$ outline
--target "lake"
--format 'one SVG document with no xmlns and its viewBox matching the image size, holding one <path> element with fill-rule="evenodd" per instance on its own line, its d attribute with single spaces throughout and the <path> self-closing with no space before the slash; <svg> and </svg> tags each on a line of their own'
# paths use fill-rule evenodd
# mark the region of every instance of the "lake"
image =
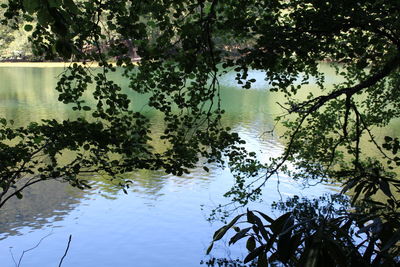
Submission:
<svg viewBox="0 0 400 267">
<path fill-rule="evenodd" d="M 91 190 L 81 191 L 59 182 L 48 182 L 36 185 L 26 191 L 23 200 L 13 199 L 0 211 L 0 258 L 1 266 L 16 266 L 23 251 L 27 251 L 22 258 L 20 266 L 57 266 L 66 249 L 69 235 L 73 235 L 70 247 L 62 266 L 136 266 L 140 267 L 161 266 L 200 266 L 200 261 L 209 259 L 205 252 L 215 230 L 222 226 L 221 222 L 211 223 L 207 221 L 210 210 L 218 204 L 230 201 L 222 196 L 233 184 L 233 178 L 228 168 L 222 169 L 211 166 L 208 173 L 201 167 L 192 170 L 190 174 L 179 177 L 165 174 L 161 171 L 139 171 L 128 176 L 134 182 L 127 195 L 102 181 L 96 183 Z M 285 103 L 284 98 L 269 92 L 262 72 L 253 71 L 250 75 L 257 79 L 252 90 L 242 90 L 235 82 L 233 73 L 229 73 L 221 78 L 222 105 L 226 112 L 223 123 L 239 133 L 247 142 L 246 147 L 257 154 L 262 161 L 272 156 L 278 156 L 284 148 L 277 138 L 283 129 L 277 127 L 275 134 L 267 134 L 274 127 L 274 118 L 284 112 L 276 102 Z M 54 89 L 58 75 L 63 69 L 58 67 L 41 67 L 0 67 L 0 117 L 14 120 L 16 125 L 25 125 L 29 122 L 54 117 L 58 119 L 75 118 L 79 115 L 68 106 L 57 102 L 58 94 Z M 310 196 L 337 190 L 335 187 L 322 185 L 306 188 L 300 183 L 294 182 L 286 177 L 273 177 L 267 184 L 263 202 L 254 204 L 257 208 L 269 211 L 272 201 L 297 194 Z M 245 244 L 240 244 L 231 248 L 221 242 L 214 246 L 212 256 L 236 259 L 246 254 Z M 153 132 L 161 131 L 162 121 L 161 115 L 146 109 L 153 122 Z M 134 106 L 143 107 L 144 97 L 132 94 Z M 127 81 L 119 80 L 122 86 L 127 87 Z M 327 82 L 334 82 L 333 76 L 328 76 Z M 102 180 L 98 177 L 92 178 L 96 180 Z"/>
</svg>

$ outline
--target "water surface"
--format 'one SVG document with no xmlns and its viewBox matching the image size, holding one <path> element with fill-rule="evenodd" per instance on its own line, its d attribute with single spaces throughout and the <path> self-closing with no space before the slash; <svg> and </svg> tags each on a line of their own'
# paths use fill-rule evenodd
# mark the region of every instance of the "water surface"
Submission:
<svg viewBox="0 0 400 267">
<path fill-rule="evenodd" d="M 18 262 L 22 252 L 36 246 L 41 241 L 36 248 L 25 253 L 19 266 L 57 266 L 65 250 L 69 235 L 72 235 L 72 242 L 63 266 L 199 266 L 199 261 L 209 259 L 204 255 L 214 231 L 220 227 L 221 223 L 210 224 L 206 219 L 210 210 L 218 204 L 228 202 L 222 196 L 233 184 L 232 176 L 228 169 L 219 169 L 212 166 L 207 174 L 201 167 L 192 170 L 191 174 L 180 177 L 165 174 L 161 171 L 141 171 L 128 175 L 133 181 L 133 186 L 127 195 L 107 184 L 99 182 L 92 190 L 82 191 L 74 189 L 65 184 L 55 181 L 35 185 L 26 193 L 23 200 L 11 200 L 0 212 L 0 258 L 1 266 L 16 266 L 14 260 Z M 246 148 L 256 152 L 263 161 L 282 152 L 282 146 L 275 135 L 268 133 L 274 126 L 274 117 L 284 112 L 276 103 L 285 100 L 269 92 L 262 72 L 251 72 L 258 80 L 253 90 L 244 90 L 234 83 L 234 74 L 228 74 L 221 79 L 223 107 L 226 111 L 223 123 L 239 133 L 247 141 Z M 57 101 L 58 94 L 54 89 L 57 76 L 63 68 L 13 68 L 1 67 L 0 72 L 0 116 L 15 120 L 16 125 L 24 125 L 28 122 L 57 117 L 57 119 L 75 118 L 80 115 L 73 112 L 69 106 L 61 104 Z M 306 189 L 300 184 L 294 183 L 285 177 L 274 178 L 269 182 L 263 203 L 257 204 L 258 208 L 268 210 L 271 202 L 285 196 L 300 195 L 315 195 L 335 189 L 322 185 Z M 230 249 L 221 242 L 214 247 L 213 255 L 235 258 L 246 252 L 244 245 L 240 244 Z M 155 131 L 161 131 L 162 117 L 154 111 L 151 115 Z M 132 94 L 133 103 L 138 106 L 143 106 L 144 97 Z M 124 88 L 128 83 L 120 79 L 120 83 Z"/>
</svg>

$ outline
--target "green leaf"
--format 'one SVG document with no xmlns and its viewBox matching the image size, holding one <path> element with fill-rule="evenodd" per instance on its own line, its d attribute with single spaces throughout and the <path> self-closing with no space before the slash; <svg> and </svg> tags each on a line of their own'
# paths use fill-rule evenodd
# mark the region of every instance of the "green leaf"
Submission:
<svg viewBox="0 0 400 267">
<path fill-rule="evenodd" d="M 32 14 L 39 9 L 40 5 L 40 0 L 23 0 L 23 6 L 26 11 L 31 14 Z"/>
<path fill-rule="evenodd" d="M 53 20 L 51 15 L 49 13 L 47 9 L 39 9 L 39 10 L 37 14 L 37 19 L 40 25 L 45 26 L 49 25 L 52 21 Z"/>
<path fill-rule="evenodd" d="M 34 139 L 33 139 L 35 144 L 39 144 L 40 143 L 44 140 L 43 136 L 36 136 L 38 137 L 34 137 Z"/>
<path fill-rule="evenodd" d="M 147 25 L 153 28 L 157 26 L 155 22 L 153 21 L 149 21 L 148 20 Z"/>
<path fill-rule="evenodd" d="M 49 6 L 49 7 L 53 8 L 57 8 L 61 7 L 62 3 L 62 0 L 48 0 Z"/>
<path fill-rule="evenodd" d="M 381 180 L 379 183 L 380 188 L 385 195 L 389 197 L 389 198 L 393 196 L 390 189 L 389 183 L 385 180 Z"/>
<path fill-rule="evenodd" d="M 213 243 L 215 242 L 211 242 L 210 246 L 207 248 L 206 255 L 208 255 L 211 251 L 213 247 Z"/>
<path fill-rule="evenodd" d="M 70 59 L 72 55 L 72 48 L 71 44 L 67 41 L 62 39 L 58 39 L 56 42 L 55 47 L 57 52 L 66 59 Z"/>
<path fill-rule="evenodd" d="M 389 136 L 385 136 L 384 139 L 386 142 L 390 142 L 394 139 L 393 138 Z"/>
<path fill-rule="evenodd" d="M 33 28 L 33 26 L 29 24 L 27 24 L 24 26 L 24 30 L 28 32 L 32 30 Z"/>
<path fill-rule="evenodd" d="M 22 199 L 23 198 L 23 194 L 22 196 L 21 191 L 20 193 L 19 191 L 15 193 L 15 195 L 18 199 Z"/>
<path fill-rule="evenodd" d="M 75 14 L 80 14 L 81 12 L 77 6 L 74 2 L 73 0 L 64 0 L 64 4 L 66 8 L 69 11 Z"/>
</svg>

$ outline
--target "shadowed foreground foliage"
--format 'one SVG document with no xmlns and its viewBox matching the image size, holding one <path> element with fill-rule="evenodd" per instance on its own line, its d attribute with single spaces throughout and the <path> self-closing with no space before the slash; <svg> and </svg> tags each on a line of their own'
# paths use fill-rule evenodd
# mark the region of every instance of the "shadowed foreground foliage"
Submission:
<svg viewBox="0 0 400 267">
<path fill-rule="evenodd" d="M 10 0 L 1 6 L 4 11 L 3 26 L 16 28 L 23 24 L 30 37 L 34 55 L 45 60 L 61 59 L 96 63 L 102 70 L 95 71 L 87 64 L 71 64 L 60 77 L 57 87 L 60 101 L 87 115 L 90 119 L 33 122 L 26 127 L 12 126 L 5 118 L 1 120 L 0 208 L 12 196 L 22 197 L 21 191 L 31 184 L 50 179 L 62 179 L 79 188 L 86 188 L 89 184 L 79 174 L 98 172 L 107 174 L 111 180 L 136 169 L 164 170 L 168 173 L 179 175 L 189 171 L 202 159 L 222 165 L 228 161 L 236 180 L 235 186 L 225 195 L 242 206 L 261 197 L 261 189 L 271 176 L 283 172 L 295 179 L 322 182 L 340 182 L 343 186 L 341 195 L 351 191 L 350 201 L 337 210 L 329 203 L 325 208 L 312 204 L 314 200 L 292 200 L 282 205 L 289 210 L 276 220 L 256 211 L 240 215 L 216 232 L 213 243 L 218 240 L 243 217 L 248 226 L 232 237 L 231 243 L 246 237 L 250 253 L 244 261 L 256 260 L 260 266 L 278 262 L 288 265 L 313 266 L 383 265 L 394 266 L 398 262 L 400 233 L 398 168 L 400 161 L 398 154 L 400 144 L 397 136 L 378 137 L 375 133 L 376 128 L 387 126 L 400 115 L 400 77 L 398 69 L 400 62 L 400 4 L 398 0 L 366 1 L 273 0 L 269 1 L 207 1 L 37 0 Z M 272 90 L 285 94 L 286 103 L 280 103 L 286 114 L 277 118 L 287 129 L 282 138 L 286 146 L 282 156 L 267 164 L 262 164 L 242 147 L 243 142 L 238 135 L 222 125 L 218 76 L 232 70 L 237 72 L 236 81 L 248 90 L 255 79 L 249 79 L 248 72 L 253 69 L 263 70 Z M 164 114 L 165 129 L 160 138 L 170 145 L 165 151 L 157 151 L 150 144 L 150 121 L 141 112 L 133 112 L 128 98 L 120 86 L 107 77 L 118 68 L 130 82 L 130 89 L 150 96 L 147 105 Z M 322 61 L 330 61 L 343 81 L 328 88 L 318 65 Z M 95 86 L 92 96 L 96 106 L 89 106 L 82 97 L 89 86 Z M 131 47 L 136 47 L 142 60 L 136 65 L 131 61 Z M 310 82 L 319 86 L 319 93 L 303 92 Z M 74 155 L 69 162 L 63 161 L 62 154 Z M 129 186 L 129 181 L 121 179 L 120 187 Z"/>
</svg>

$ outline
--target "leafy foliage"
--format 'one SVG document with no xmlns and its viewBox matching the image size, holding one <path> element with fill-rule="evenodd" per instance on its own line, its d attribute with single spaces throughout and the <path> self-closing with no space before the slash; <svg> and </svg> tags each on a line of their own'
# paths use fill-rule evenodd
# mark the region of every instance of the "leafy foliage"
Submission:
<svg viewBox="0 0 400 267">
<path fill-rule="evenodd" d="M 208 250 L 209 254 L 214 242 L 219 240 L 230 229 L 234 229 L 236 233 L 230 238 L 229 244 L 232 245 L 243 239 L 247 240 L 246 245 L 249 253 L 244 260 L 244 264 L 257 259 L 257 266 L 268 266 L 268 264 L 283 264 L 287 266 L 375 266 L 380 265 L 397 267 L 399 248 L 394 245 L 400 240 L 398 221 L 399 221 L 398 213 L 395 218 L 387 218 L 384 222 L 376 213 L 372 212 L 366 217 L 364 212 L 348 212 L 349 204 L 340 196 L 322 197 L 317 200 L 300 199 L 296 196 L 285 203 L 281 202 L 274 205 L 278 208 L 287 212 L 275 219 L 261 212 L 248 210 L 243 214 L 238 215 L 233 221 L 216 231 L 213 242 Z M 340 203 L 339 208 L 334 206 Z M 238 221 L 243 217 L 244 221 Z M 238 227 L 244 224 L 244 228 Z"/>
<path fill-rule="evenodd" d="M 230 132 L 219 124 L 222 113 L 219 102 L 219 86 L 217 80 L 217 68 L 209 33 L 204 27 L 210 27 L 215 6 L 174 2 L 168 3 L 172 9 L 167 9 L 156 1 L 142 4 L 129 1 L 16 1 L 10 0 L 5 7 L 3 24 L 9 24 L 14 20 L 35 21 L 24 29 L 32 32 L 30 39 L 34 54 L 47 60 L 72 59 L 82 61 L 82 64 L 71 64 L 61 76 L 56 88 L 59 92 L 59 101 L 72 105 L 73 110 L 86 113 L 90 119 L 69 120 L 60 122 L 53 120 L 32 123 L 27 127 L 9 127 L 7 120 L 3 119 L 2 137 L 1 204 L 14 195 L 21 197 L 21 191 L 31 184 L 48 179 L 63 179 L 80 188 L 89 186 L 81 174 L 97 172 L 104 173 L 113 179 L 122 174 L 137 169 L 163 169 L 168 173 L 180 175 L 194 167 L 200 157 L 206 157 L 208 161 L 223 164 L 223 157 L 230 154 L 239 156 L 241 149 L 235 145 L 242 143 L 237 134 Z M 150 144 L 150 122 L 144 114 L 132 111 L 130 101 L 119 85 L 109 79 L 109 74 L 122 67 L 124 75 L 131 81 L 131 89 L 141 93 L 151 94 L 147 105 L 164 114 L 165 132 L 159 137 L 171 145 L 163 152 L 156 151 Z M 139 65 L 135 65 L 129 53 L 130 47 L 134 42 L 142 59 Z M 90 86 L 94 86 L 93 98 L 96 106 L 87 105 L 82 95 Z M 95 72 L 87 65 L 88 61 L 96 61 L 103 71 Z M 63 154 L 73 155 L 71 162 L 63 162 Z M 173 53 L 176 41 L 182 53 Z M 120 186 L 130 186 L 128 180 Z M 198 43 L 191 43 L 195 36 Z"/>
<path fill-rule="evenodd" d="M 354 192 L 351 202 L 357 212 L 338 215 L 298 216 L 292 211 L 276 219 L 254 212 L 247 212 L 247 221 L 252 227 L 236 236 L 234 240 L 249 236 L 248 247 L 251 251 L 247 260 L 256 259 L 263 265 L 268 261 L 278 261 L 289 264 L 315 264 L 320 259 L 333 259 L 329 264 L 342 265 L 341 256 L 365 264 L 383 263 L 394 264 L 393 256 L 398 250 L 398 239 L 387 239 L 389 231 L 398 236 L 399 185 L 398 174 L 398 136 L 386 136 L 383 141 L 373 130 L 384 127 L 400 116 L 400 77 L 398 69 L 400 64 L 399 0 L 333 1 L 297 0 L 245 1 L 240 5 L 235 1 L 203 0 L 199 1 L 67 0 L 10 0 L 1 6 L 5 14 L 1 24 L 13 27 L 23 20 L 35 56 L 48 60 L 80 61 L 72 65 L 61 75 L 57 88 L 60 101 L 87 115 L 88 119 L 60 121 L 51 120 L 33 123 L 26 127 L 10 127 L 6 119 L 1 120 L 1 180 L 0 207 L 11 196 L 21 197 L 21 192 L 26 186 L 47 179 L 63 179 L 78 187 L 84 187 L 88 185 L 79 173 L 106 172 L 112 179 L 123 173 L 136 169 L 163 169 L 167 172 L 179 175 L 189 171 L 202 157 L 222 165 L 227 160 L 235 175 L 236 183 L 226 196 L 243 205 L 260 197 L 262 188 L 271 176 L 283 172 L 296 179 L 342 182 L 343 193 Z M 248 77 L 249 69 L 263 70 L 272 90 L 283 93 L 288 101 L 281 106 L 287 114 L 276 119 L 287 128 L 282 138 L 286 144 L 282 157 L 271 159 L 271 164 L 262 164 L 242 147 L 243 142 L 238 135 L 222 125 L 218 76 L 232 70 L 237 72 L 236 81 L 245 89 L 250 89 L 255 80 Z M 130 90 L 149 95 L 148 106 L 164 114 L 165 129 L 160 138 L 170 145 L 165 151 L 156 151 L 150 144 L 150 122 L 143 113 L 132 111 L 130 102 L 119 86 L 108 77 L 119 69 L 130 82 Z M 353 242 L 350 226 L 343 231 L 338 229 L 346 225 L 363 228 L 370 218 L 374 225 L 366 229 L 365 249 Z M 343 81 L 331 86 L 319 68 L 320 61 L 329 61 Z M 88 105 L 82 95 L 93 85 L 95 106 Z M 219 240 L 243 215 L 215 233 L 214 241 Z M 298 97 L 311 82 L 319 87 L 318 93 L 304 92 L 308 97 Z M 133 62 L 132 53 L 134 47 L 141 58 L 140 63 Z M 75 155 L 71 162 L 61 162 L 64 153 Z M 97 73 L 87 65 L 95 61 L 102 70 Z M 385 196 L 384 201 L 375 200 L 380 193 Z"/>
</svg>

